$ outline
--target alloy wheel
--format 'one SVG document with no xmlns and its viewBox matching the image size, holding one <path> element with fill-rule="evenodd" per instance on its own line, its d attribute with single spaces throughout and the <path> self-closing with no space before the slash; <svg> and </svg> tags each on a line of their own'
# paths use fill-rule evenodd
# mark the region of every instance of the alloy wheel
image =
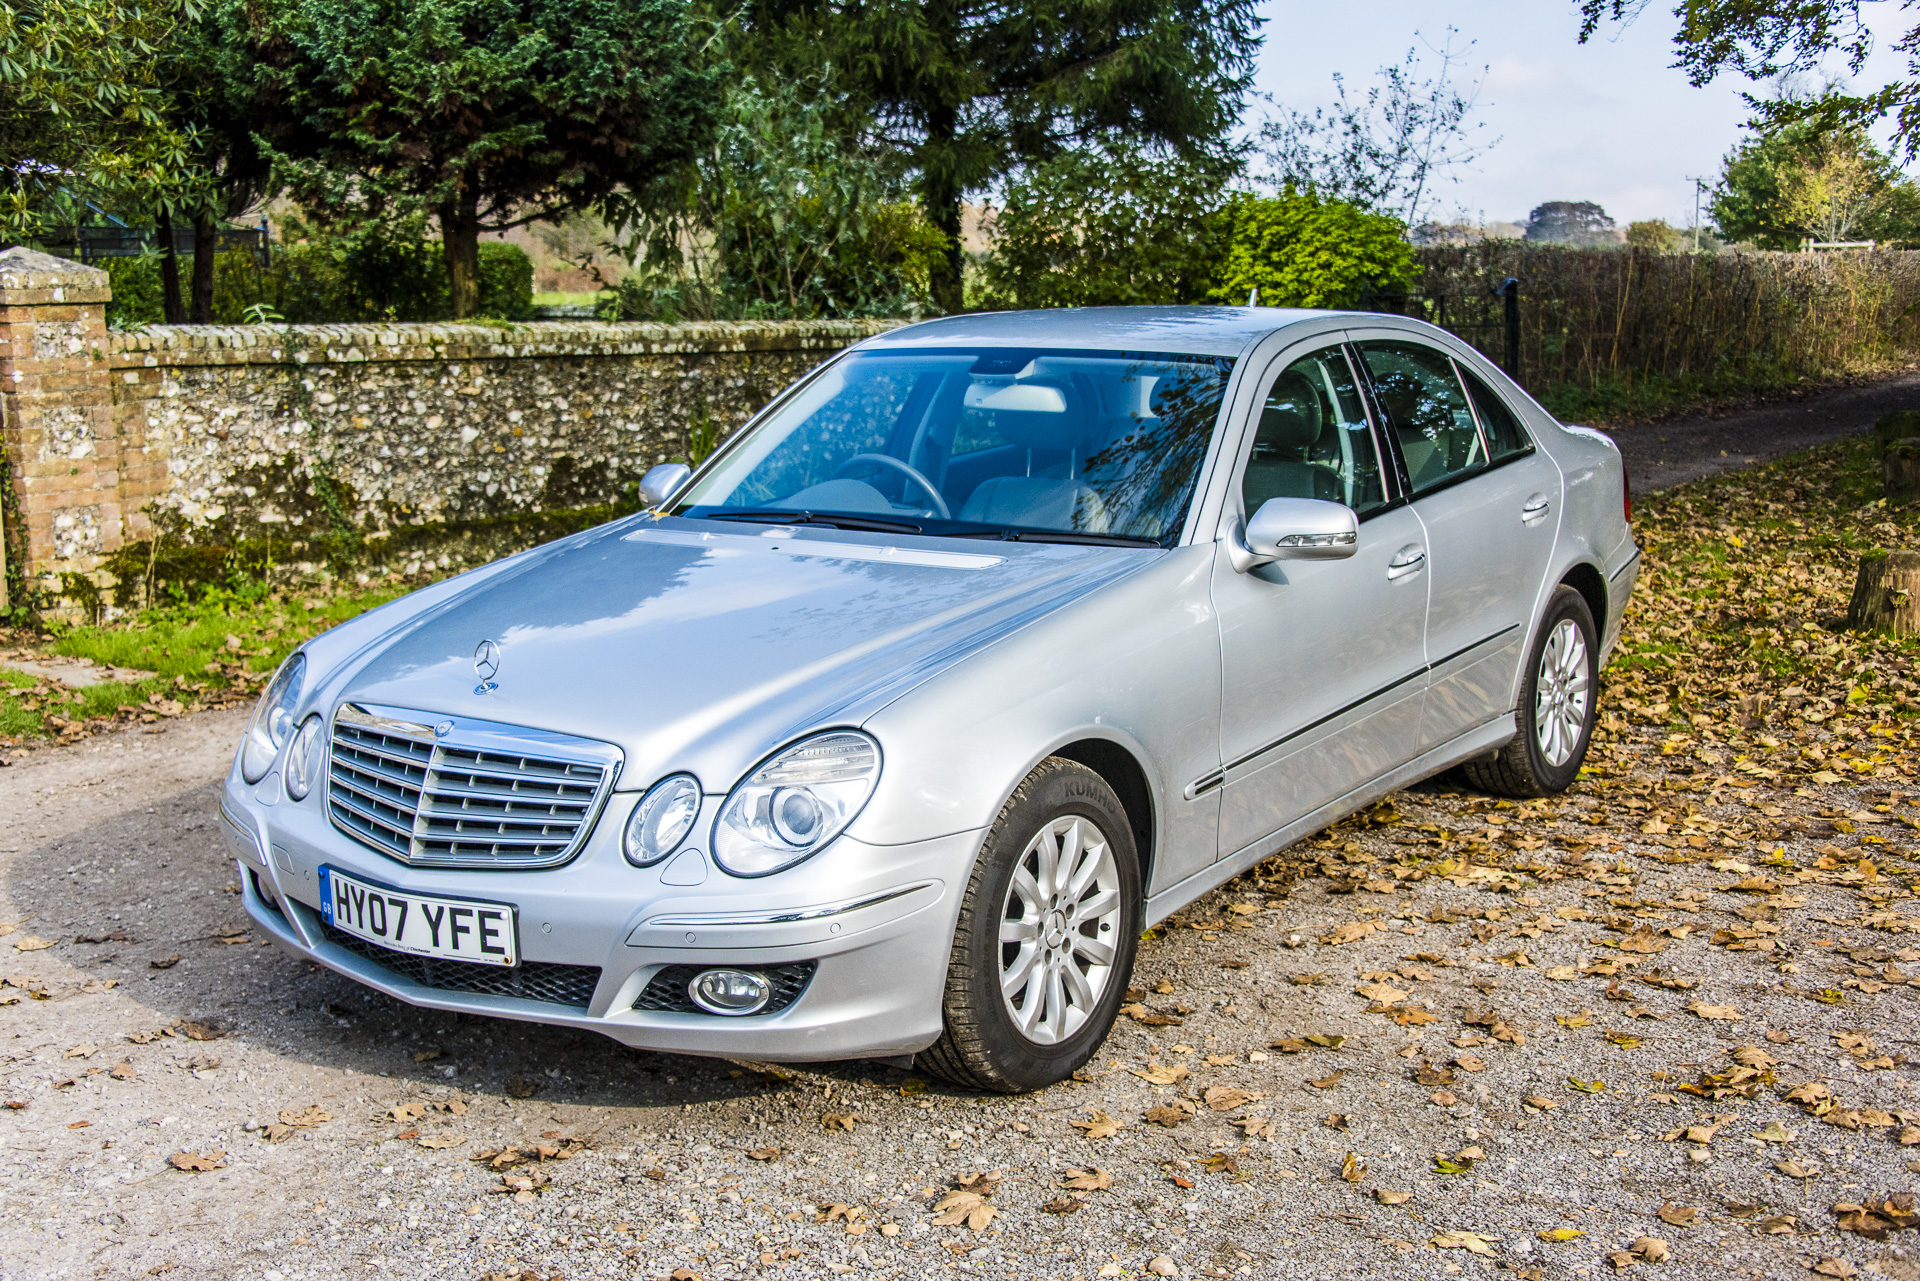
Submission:
<svg viewBox="0 0 1920 1281">
<path fill-rule="evenodd" d="M 1111 979 L 1122 910 L 1120 879 L 1109 840 L 1096 824 L 1075 814 L 1048 821 L 1030 840 L 1015 867 L 1002 908 L 999 930 L 1002 999 L 1019 1032 L 1031 1042 L 1051 1045 L 1070 1037 L 1090 1019 Z"/>
<path fill-rule="evenodd" d="M 1570 618 L 1558 621 L 1544 646 L 1535 685 L 1534 730 L 1541 754 L 1554 768 L 1565 764 L 1578 748 L 1591 706 L 1591 686 L 1588 668 L 1588 649 L 1580 627 Z"/>
</svg>

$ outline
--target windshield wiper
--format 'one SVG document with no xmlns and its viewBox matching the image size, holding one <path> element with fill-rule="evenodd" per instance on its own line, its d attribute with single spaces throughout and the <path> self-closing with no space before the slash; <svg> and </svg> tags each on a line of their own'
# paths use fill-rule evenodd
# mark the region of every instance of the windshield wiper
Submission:
<svg viewBox="0 0 1920 1281">
<path fill-rule="evenodd" d="M 922 532 L 922 526 L 913 523 L 831 513 L 817 513 L 806 511 L 756 510 L 740 511 L 729 510 L 702 514 L 701 519 L 739 520 L 776 524 L 806 524 L 860 531 L 917 534 Z"/>
<path fill-rule="evenodd" d="M 1021 541 L 1041 543 L 1081 544 L 1130 547 L 1164 547 L 1159 540 L 1145 537 L 1084 532 L 1004 529 L 956 532 L 948 536 L 968 538 L 988 538 L 1005 541 Z"/>
</svg>

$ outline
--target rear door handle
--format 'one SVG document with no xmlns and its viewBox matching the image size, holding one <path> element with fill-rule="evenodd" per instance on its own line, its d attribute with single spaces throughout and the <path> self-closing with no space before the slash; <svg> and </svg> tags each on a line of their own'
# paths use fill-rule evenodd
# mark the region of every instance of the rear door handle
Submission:
<svg viewBox="0 0 1920 1281">
<path fill-rule="evenodd" d="M 1521 510 L 1521 516 L 1524 523 L 1533 523 L 1545 517 L 1550 509 L 1550 502 L 1546 496 L 1539 494 L 1534 494 L 1528 498 Z"/>
<path fill-rule="evenodd" d="M 1388 580 L 1395 580 L 1417 572 L 1423 568 L 1427 558 L 1424 548 L 1416 544 L 1410 544 L 1400 548 L 1389 563 L 1387 574 Z"/>
</svg>

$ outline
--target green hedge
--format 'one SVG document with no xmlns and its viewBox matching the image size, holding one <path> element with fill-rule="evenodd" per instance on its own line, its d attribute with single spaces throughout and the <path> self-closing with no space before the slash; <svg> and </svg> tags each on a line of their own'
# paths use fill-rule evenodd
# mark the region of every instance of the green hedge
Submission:
<svg viewBox="0 0 1920 1281">
<path fill-rule="evenodd" d="M 250 252 L 217 254 L 212 317 L 216 324 L 239 324 L 254 318 L 257 305 L 288 323 L 334 323 L 380 321 L 439 321 L 451 317 L 450 293 L 441 243 L 364 234 L 275 247 L 268 267 L 262 269 Z M 499 320 L 525 320 L 531 316 L 533 264 L 516 244 L 481 242 L 479 315 Z M 107 320 L 119 326 L 164 322 L 158 254 L 140 257 L 112 259 L 105 264 L 114 290 Z M 192 259 L 181 259 L 181 291 L 187 291 Z"/>
</svg>

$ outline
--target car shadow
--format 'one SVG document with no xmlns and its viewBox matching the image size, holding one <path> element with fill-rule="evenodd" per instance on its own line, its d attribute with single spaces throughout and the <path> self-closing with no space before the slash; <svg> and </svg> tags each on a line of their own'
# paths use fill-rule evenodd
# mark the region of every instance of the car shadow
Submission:
<svg viewBox="0 0 1920 1281">
<path fill-rule="evenodd" d="M 146 1008 L 149 1027 L 90 1029 L 89 1036 L 111 1038 L 191 1020 L 217 1020 L 230 1034 L 292 1061 L 428 1087 L 592 1107 L 677 1109 L 685 1105 L 763 1099 L 791 1088 L 791 1074 L 903 1086 L 912 1074 L 868 1060 L 814 1063 L 790 1069 L 633 1049 L 594 1033 L 521 1021 L 418 1008 L 263 943 L 241 904 L 238 870 L 217 827 L 218 783 L 170 795 L 15 855 L 0 880 L 25 930 L 54 942 L 49 949 L 8 957 L 13 973 L 39 980 L 55 1000 L 110 989 Z"/>
</svg>

